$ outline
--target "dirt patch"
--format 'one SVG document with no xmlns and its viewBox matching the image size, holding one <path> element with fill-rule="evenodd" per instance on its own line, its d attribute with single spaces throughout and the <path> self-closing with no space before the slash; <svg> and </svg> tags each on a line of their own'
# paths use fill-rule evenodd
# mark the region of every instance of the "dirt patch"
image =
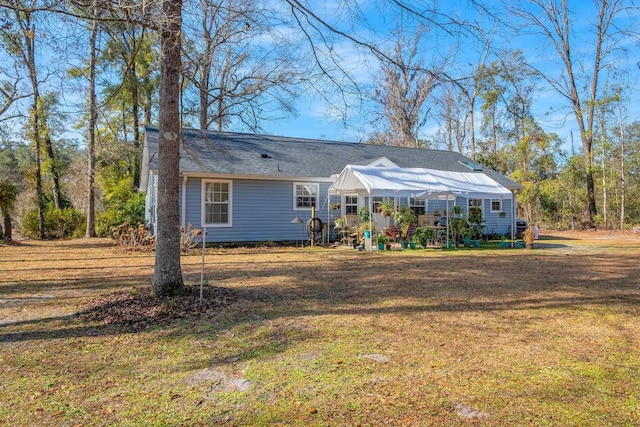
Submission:
<svg viewBox="0 0 640 427">
<path fill-rule="evenodd" d="M 214 309 L 230 305 L 237 301 L 237 297 L 234 291 L 227 289 L 207 286 L 203 288 L 203 298 L 200 302 L 200 288 L 195 286 L 186 286 L 184 294 L 170 299 L 156 298 L 149 287 L 137 288 L 127 291 L 121 291 L 99 297 L 89 308 L 79 313 L 79 319 L 88 322 L 95 322 L 101 325 L 117 325 L 136 330 L 144 329 L 151 324 L 165 323 L 172 320 L 192 316 L 197 316 L 211 313 Z"/>
</svg>

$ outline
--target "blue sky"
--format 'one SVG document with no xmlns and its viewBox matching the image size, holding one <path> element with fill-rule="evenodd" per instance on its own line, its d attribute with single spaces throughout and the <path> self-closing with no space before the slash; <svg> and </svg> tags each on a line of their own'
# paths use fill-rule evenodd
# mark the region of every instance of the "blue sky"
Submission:
<svg viewBox="0 0 640 427">
<path fill-rule="evenodd" d="M 365 136 L 368 121 L 372 118 L 372 112 L 366 108 L 350 112 L 349 123 L 353 126 L 346 128 L 339 120 L 332 120 L 326 112 L 325 106 L 319 99 L 303 98 L 297 102 L 298 117 L 264 124 L 265 133 L 301 137 L 357 141 Z M 557 133 L 564 141 L 564 148 L 569 151 L 572 132 L 576 150 L 580 150 L 580 140 L 577 126 L 568 102 L 541 81 L 534 104 L 534 111 L 538 121 L 547 131 Z M 494 46 L 522 50 L 527 60 L 550 75 L 559 76 L 560 64 L 554 51 L 540 38 L 521 31 L 517 36 L 503 32 L 497 35 Z M 593 50 L 594 40 L 592 29 L 594 14 L 593 2 L 574 1 L 569 3 L 574 12 L 573 27 L 577 41 L 573 48 L 574 52 L 584 57 L 587 71 L 593 66 L 588 59 Z M 638 78 L 638 68 L 635 61 L 638 56 L 637 42 L 618 47 L 627 49 L 627 53 L 618 52 L 614 66 L 624 71 L 616 77 L 624 81 L 618 83 L 629 87 L 624 93 L 623 113 L 629 121 L 638 116 L 633 101 L 637 89 L 635 82 Z M 363 59 L 363 53 L 356 54 L 346 42 L 339 46 L 347 59 L 346 63 L 354 69 L 358 80 L 365 86 L 370 85 L 376 73 L 376 61 Z M 375 7 L 373 2 L 364 1 L 359 3 L 367 18 L 373 17 L 379 33 L 375 36 L 368 32 L 365 37 L 379 37 L 382 41 L 378 46 L 384 46 L 384 39 L 389 37 L 388 29 L 393 16 L 387 16 L 384 20 L 380 20 L 380 10 Z M 465 49 L 447 71 L 455 75 L 464 75 L 465 71 L 477 63 L 479 52 Z M 435 45 L 436 49 L 430 49 L 428 59 L 450 51 L 453 40 L 440 32 L 426 42 Z M 465 19 L 482 19 L 465 7 L 466 1 L 447 2 L 451 9 L 447 13 L 456 14 Z M 620 17 L 615 24 L 626 26 L 636 19 Z M 423 136 L 429 138 L 429 131 L 436 125 L 431 121 L 424 128 Z M 326 5 L 327 15 L 331 15 L 332 2 Z M 609 73 L 602 73 L 603 84 Z M 362 129 L 356 129 L 359 122 Z"/>
<path fill-rule="evenodd" d="M 296 101 L 297 116 L 261 124 L 265 133 L 298 137 L 353 141 L 363 140 L 372 129 L 371 123 L 375 117 L 371 103 L 352 96 L 349 100 L 347 127 L 321 98 L 308 91 Z M 415 26 L 407 14 L 401 15 L 386 2 L 371 0 L 355 0 L 348 3 L 359 6 L 360 17 L 350 21 L 342 0 L 313 0 L 317 2 L 315 11 L 330 22 L 338 22 L 341 30 L 373 43 L 383 51 L 393 40 L 390 29 L 398 22 L 402 22 L 406 31 L 410 32 Z M 64 70 L 72 63 L 78 63 L 86 57 L 88 47 L 81 43 L 76 46 L 60 46 L 67 51 L 39 50 L 42 62 L 54 61 L 59 65 L 58 75 L 60 83 L 51 83 L 51 87 L 62 91 L 61 110 L 77 117 L 82 113 L 86 97 L 81 83 L 64 78 Z M 558 133 L 565 142 L 564 148 L 569 150 L 572 131 L 576 148 L 580 151 L 578 131 L 568 103 L 542 84 L 537 92 L 534 107 L 537 118 L 547 131 Z M 434 28 L 425 42 L 425 62 L 449 60 L 446 69 L 448 73 L 459 76 L 468 75 L 477 64 L 481 54 L 477 44 L 464 40 L 463 47 L 452 57 L 454 39 L 441 30 Z M 377 72 L 378 63 L 366 49 L 358 50 L 348 41 L 335 36 L 332 47 L 341 59 L 341 64 L 364 89 L 370 88 Z M 522 50 L 529 61 L 551 74 L 557 74 L 556 55 L 538 39 L 522 32 L 515 36 L 501 30 L 495 39 L 494 46 Z M 626 55 L 619 55 L 615 67 L 623 71 L 618 77 L 628 87 L 624 94 L 623 111 L 628 121 L 637 119 L 638 112 L 634 102 L 638 78 L 638 41 L 619 47 L 627 49 Z M 575 11 L 573 25 L 580 42 L 573 48 L 576 52 L 588 54 L 593 48 L 591 29 L 594 14 L 593 3 L 580 0 L 569 0 Z M 489 21 L 478 15 L 468 6 L 470 0 L 442 1 L 439 11 L 468 20 L 485 20 L 485 27 L 490 28 Z M 71 33 L 80 31 L 82 26 L 55 19 L 61 27 L 56 35 L 71 41 Z M 430 138 L 437 124 L 430 120 L 423 128 L 422 137 Z M 637 19 L 635 15 L 630 18 L 621 18 L 617 23 L 624 26 Z M 301 32 L 285 29 L 295 37 L 302 37 Z M 55 75 L 50 75 L 49 82 L 56 82 Z M 80 130 L 76 137 L 82 141 L 83 136 Z M 476 123 L 481 122 L 478 114 Z"/>
</svg>

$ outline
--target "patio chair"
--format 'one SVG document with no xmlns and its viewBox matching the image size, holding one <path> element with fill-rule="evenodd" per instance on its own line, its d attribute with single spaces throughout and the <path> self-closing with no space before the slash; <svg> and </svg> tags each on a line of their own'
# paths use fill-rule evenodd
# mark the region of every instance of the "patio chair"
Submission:
<svg viewBox="0 0 640 427">
<path fill-rule="evenodd" d="M 429 214 L 425 214 L 423 215 L 419 215 L 418 218 L 418 226 L 421 227 L 429 226 L 430 227 L 435 225 L 435 218 L 433 215 Z"/>
<path fill-rule="evenodd" d="M 347 234 L 351 241 L 358 239 L 358 233 L 359 219 L 358 215 L 345 215 L 345 226 L 348 230 Z"/>
</svg>

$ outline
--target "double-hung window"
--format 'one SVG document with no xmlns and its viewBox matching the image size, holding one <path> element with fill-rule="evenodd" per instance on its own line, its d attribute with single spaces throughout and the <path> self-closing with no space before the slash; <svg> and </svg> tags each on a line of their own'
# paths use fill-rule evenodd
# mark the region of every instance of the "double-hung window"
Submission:
<svg viewBox="0 0 640 427">
<path fill-rule="evenodd" d="M 502 200 L 500 199 L 491 199 L 491 212 L 495 213 L 496 212 L 501 212 L 502 210 Z"/>
<path fill-rule="evenodd" d="M 356 196 L 345 196 L 345 209 L 344 211 L 345 215 L 357 215 L 358 213 L 358 197 Z"/>
<path fill-rule="evenodd" d="M 232 190 L 232 181 L 223 181 L 203 180 L 202 197 L 202 211 L 203 225 L 210 226 L 232 226 L 231 210 Z"/>
<path fill-rule="evenodd" d="M 474 199 L 470 198 L 469 200 L 468 198 L 468 207 L 469 209 L 478 208 L 482 209 L 482 199 Z"/>
<path fill-rule="evenodd" d="M 409 198 L 409 206 L 412 211 L 415 215 L 424 215 L 426 211 L 426 200 L 422 198 Z"/>
<path fill-rule="evenodd" d="M 319 185 L 314 183 L 294 183 L 293 192 L 294 190 L 294 210 L 309 210 L 313 207 L 317 207 L 318 205 Z"/>
</svg>

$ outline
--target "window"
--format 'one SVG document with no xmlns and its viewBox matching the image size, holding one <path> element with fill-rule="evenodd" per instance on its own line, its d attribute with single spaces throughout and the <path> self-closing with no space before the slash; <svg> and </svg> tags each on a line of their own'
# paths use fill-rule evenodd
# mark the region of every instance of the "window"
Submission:
<svg viewBox="0 0 640 427">
<path fill-rule="evenodd" d="M 318 203 L 319 185 L 311 183 L 294 183 L 294 210 L 309 210 L 313 207 L 317 207 Z"/>
<path fill-rule="evenodd" d="M 471 215 L 482 214 L 483 199 L 468 199 L 468 214 Z"/>
<path fill-rule="evenodd" d="M 479 207 L 477 208 L 482 208 L 482 199 L 470 199 L 472 198 L 468 199 L 468 207 L 470 208 Z"/>
<path fill-rule="evenodd" d="M 357 215 L 358 213 L 358 200 L 357 196 L 345 196 L 345 215 Z"/>
<path fill-rule="evenodd" d="M 491 212 L 501 212 L 502 210 L 502 200 L 500 199 L 491 199 Z"/>
<path fill-rule="evenodd" d="M 203 225 L 212 226 L 231 226 L 231 206 L 232 184 L 230 181 L 203 181 L 202 204 L 202 211 Z"/>
<path fill-rule="evenodd" d="M 409 198 L 409 206 L 415 215 L 424 215 L 426 211 L 426 201 L 425 199 L 415 198 Z"/>
<path fill-rule="evenodd" d="M 375 213 L 373 212 L 378 212 L 378 210 L 379 204 L 383 202 L 385 200 L 381 197 L 373 197 L 371 201 L 371 207 L 370 212 Z"/>
</svg>

